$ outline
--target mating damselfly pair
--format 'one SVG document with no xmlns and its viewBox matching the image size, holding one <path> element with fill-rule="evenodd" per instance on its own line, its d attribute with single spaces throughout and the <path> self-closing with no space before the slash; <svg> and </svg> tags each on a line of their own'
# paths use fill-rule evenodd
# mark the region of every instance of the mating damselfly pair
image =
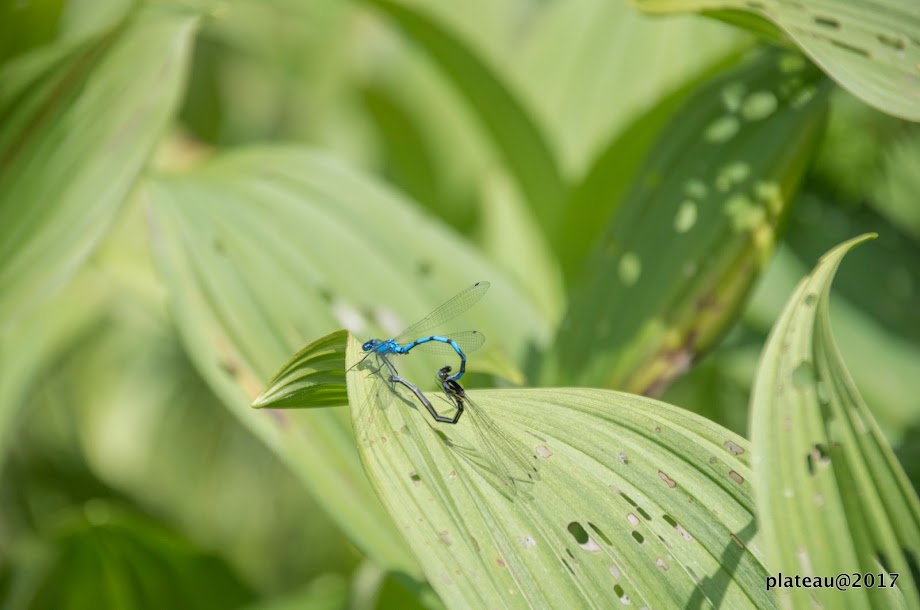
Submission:
<svg viewBox="0 0 920 610">
<path fill-rule="evenodd" d="M 536 455 L 522 443 L 507 435 L 469 396 L 459 382 L 466 372 L 467 354 L 480 348 L 486 339 L 480 331 L 466 331 L 441 335 L 425 334 L 447 323 L 466 311 L 480 300 L 489 288 L 489 282 L 477 282 L 462 291 L 392 339 L 372 339 L 363 343 L 362 350 L 368 353 L 361 362 L 373 355 L 377 365 L 371 372 L 387 382 L 392 392 L 396 392 L 397 384 L 407 388 L 437 423 L 457 424 L 464 412 L 468 413 L 467 419 L 474 430 L 484 453 L 483 457 L 513 493 L 517 481 L 528 482 L 538 480 Z M 453 368 L 447 364 L 437 371 L 436 377 L 448 405 L 455 410 L 451 416 L 440 414 L 429 399 L 416 384 L 401 376 L 391 360 L 392 356 L 408 354 L 415 350 L 458 356 L 461 363 L 456 373 L 452 374 Z"/>
</svg>

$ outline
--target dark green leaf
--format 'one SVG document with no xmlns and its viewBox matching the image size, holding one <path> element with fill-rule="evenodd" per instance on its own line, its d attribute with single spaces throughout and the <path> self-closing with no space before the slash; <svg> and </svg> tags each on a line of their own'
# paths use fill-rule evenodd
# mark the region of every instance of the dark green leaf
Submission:
<svg viewBox="0 0 920 610">
<path fill-rule="evenodd" d="M 575 288 L 547 373 L 549 378 L 582 385 L 600 385 L 649 394 L 658 393 L 715 343 L 738 314 L 745 295 L 772 252 L 777 229 L 816 146 L 824 117 L 826 84 L 799 54 L 766 53 L 712 80 L 688 100 L 665 127 L 591 257 L 580 285 Z"/>
<path fill-rule="evenodd" d="M 90 608 L 175 609 L 225 609 L 239 606 L 252 599 L 252 594 L 223 561 L 203 553 L 175 533 L 148 519 L 116 508 L 99 500 L 87 502 L 84 510 L 72 512 L 59 525 L 48 548 L 41 549 L 40 553 L 24 560 L 14 575 L 12 596 L 8 600 L 10 609 L 32 609 L 81 610 Z"/>
</svg>

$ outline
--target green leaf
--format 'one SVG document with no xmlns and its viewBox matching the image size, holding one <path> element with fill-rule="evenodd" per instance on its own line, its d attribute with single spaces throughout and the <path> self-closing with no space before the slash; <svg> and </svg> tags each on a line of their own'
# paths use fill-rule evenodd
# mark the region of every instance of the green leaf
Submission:
<svg viewBox="0 0 920 610">
<path fill-rule="evenodd" d="M 572 191 L 566 204 L 568 211 L 563 221 L 562 233 L 568 238 L 568 246 L 559 253 L 566 274 L 574 279 L 584 264 L 586 257 L 603 232 L 608 220 L 617 210 L 637 173 L 648 157 L 649 151 L 674 115 L 688 100 L 695 91 L 727 68 L 736 66 L 740 59 L 737 55 L 710 68 L 690 82 L 665 96 L 631 123 L 598 154 L 580 182 Z"/>
<path fill-rule="evenodd" d="M 92 500 L 81 510 L 72 510 L 62 519 L 49 543 L 22 561 L 13 576 L 13 590 L 6 607 L 12 609 L 35 608 L 78 609 L 89 608 L 131 608 L 140 609 L 184 608 L 221 609 L 240 606 L 252 599 L 252 594 L 221 559 L 203 553 L 172 531 L 155 522 L 99 500 Z"/>
<path fill-rule="evenodd" d="M 783 0 L 760 0 L 753 2 L 746 0 L 631 0 L 638 8 L 649 13 L 702 12 L 736 10 L 754 14 L 773 21 L 818 65 L 833 79 L 862 100 L 890 114 L 914 121 L 920 121 L 920 12 L 910 0 L 876 0 L 870 3 L 859 0 L 832 0 L 801 2 L 787 2 Z"/>
<path fill-rule="evenodd" d="M 828 313 L 831 281 L 842 258 L 850 249 L 874 236 L 867 235 L 845 242 L 824 256 L 812 273 L 800 283 L 773 330 L 760 362 L 752 398 L 751 426 L 755 456 L 754 478 L 759 522 L 763 530 L 767 563 L 772 573 L 830 576 L 840 573 L 884 573 L 885 583 L 890 584 L 889 572 L 899 573 L 895 589 L 865 586 L 840 593 L 831 589 L 785 589 L 778 591 L 782 603 L 791 607 L 820 606 L 839 608 L 870 608 L 916 607 L 920 602 L 916 569 L 920 548 L 920 502 L 850 377 L 832 335 Z"/>
<path fill-rule="evenodd" d="M 6 457 L 9 447 L 14 442 L 20 410 L 28 401 L 30 393 L 45 382 L 47 372 L 66 349 L 101 324 L 104 317 L 105 303 L 112 295 L 109 283 L 97 274 L 81 273 L 68 285 L 57 299 L 46 301 L 20 318 L 17 324 L 0 331 L 0 432 L 0 466 Z"/>
<path fill-rule="evenodd" d="M 707 420 L 647 398 L 600 390 L 575 389 L 470 391 L 467 396 L 474 401 L 456 426 L 433 424 L 410 393 L 394 391 L 378 377 L 358 367 L 346 375 L 353 422 L 362 459 L 375 489 L 414 550 L 429 580 L 449 608 L 510 607 L 609 607 L 622 603 L 650 607 L 683 607 L 710 603 L 735 608 L 772 608 L 773 600 L 764 589 L 765 575 L 756 541 L 746 441 Z M 470 429 L 471 408 L 490 414 L 509 441 L 539 456 L 539 480 L 508 487 L 500 484 L 486 448 Z M 363 354 L 354 338 L 349 341 L 347 365 L 354 366 Z M 507 465 L 508 452 L 498 451 L 498 464 Z M 439 409 L 448 409 L 444 400 L 433 400 Z"/>
<path fill-rule="evenodd" d="M 561 205 L 566 195 L 567 187 L 548 142 L 527 110 L 491 67 L 456 36 L 417 7 L 388 0 L 368 0 L 369 4 L 377 8 L 390 17 L 417 43 L 421 45 L 466 99 L 503 155 L 507 166 L 547 235 L 552 236 L 563 209 Z"/>
<path fill-rule="evenodd" d="M 490 292 L 467 317 L 490 339 L 483 352 L 500 352 L 513 361 L 522 361 L 527 348 L 545 343 L 548 327 L 525 297 L 460 237 L 414 209 L 412 204 L 326 156 L 295 147 L 263 147 L 223 156 L 187 174 L 156 177 L 151 184 L 152 237 L 184 344 L 197 368 L 228 407 L 292 468 L 354 543 L 384 566 L 413 575 L 419 571 L 372 492 L 357 458 L 344 410 L 254 410 L 249 407 L 283 363 L 309 340 L 345 326 L 368 337 L 391 336 L 473 281 L 488 278 L 493 282 Z"/>
<path fill-rule="evenodd" d="M 853 377 L 864 398 L 873 405 L 874 413 L 894 443 L 920 419 L 920 405 L 916 399 L 920 391 L 920 378 L 914 372 L 920 369 L 920 350 L 903 337 L 880 326 L 877 314 L 873 310 L 856 308 L 835 289 L 836 299 L 832 314 L 836 341 L 848 356 Z M 799 279 L 808 273 L 808 267 L 785 246 L 780 246 L 768 270 L 763 276 L 752 296 L 745 314 L 745 323 L 767 335 L 786 305 L 783 296 L 793 292 Z M 880 244 L 872 248 L 886 250 L 890 244 Z M 860 257 L 876 258 L 867 252 Z"/>
<path fill-rule="evenodd" d="M 545 128 L 567 177 L 581 177 L 613 138 L 617 137 L 650 107 L 675 90 L 694 80 L 715 61 L 734 51 L 751 37 L 736 29 L 714 21 L 691 16 L 662 19 L 641 14 L 625 3 L 606 0 L 570 0 L 541 4 L 530 19 L 503 71 L 511 82 L 517 84 Z M 620 161 L 632 160 L 623 156 Z"/>
<path fill-rule="evenodd" d="M 142 8 L 119 27 L 85 42 L 61 44 L 23 57 L 0 71 L 0 170 L 0 295 L 0 325 L 6 325 L 63 286 L 107 230 L 175 110 L 182 91 L 198 17 L 189 11 L 153 5 Z"/>
<path fill-rule="evenodd" d="M 920 165 L 920 130 L 915 130 L 896 141 L 884 154 L 884 160 L 881 175 L 876 182 L 873 194 L 873 206 L 901 230 L 911 236 L 916 243 L 920 242 L 920 174 L 917 170 Z"/>
<path fill-rule="evenodd" d="M 718 340 L 737 315 L 750 286 L 772 253 L 776 232 L 787 211 L 792 196 L 816 146 L 824 117 L 826 88 L 800 55 L 764 53 L 749 62 L 714 79 L 690 98 L 662 131 L 625 199 L 609 223 L 602 240 L 589 259 L 581 283 L 575 289 L 545 372 L 550 379 L 619 388 L 647 394 L 656 394 Z"/>
<path fill-rule="evenodd" d="M 347 403 L 347 393 L 345 385 L 345 352 L 347 331 L 340 330 L 312 342 L 291 358 L 269 382 L 267 388 L 251 403 L 254 408 L 309 408 L 337 406 Z"/>
</svg>

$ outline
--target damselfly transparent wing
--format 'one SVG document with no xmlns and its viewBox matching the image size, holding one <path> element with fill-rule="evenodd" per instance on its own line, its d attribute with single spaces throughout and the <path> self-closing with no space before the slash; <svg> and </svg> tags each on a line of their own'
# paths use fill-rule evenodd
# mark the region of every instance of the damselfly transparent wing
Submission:
<svg viewBox="0 0 920 610">
<path fill-rule="evenodd" d="M 479 281 L 460 292 L 426 316 L 403 331 L 394 339 L 397 343 L 401 343 L 408 338 L 416 338 L 435 328 L 440 326 L 455 318 L 470 308 L 480 300 L 488 290 L 490 283 L 486 281 Z"/>
<path fill-rule="evenodd" d="M 501 484 L 503 489 L 513 496 L 517 495 L 522 490 L 521 486 L 534 483 L 540 480 L 538 458 L 534 451 L 501 429 L 482 407 L 470 398 L 469 394 L 464 394 L 465 412 L 466 420 L 474 430 L 481 446 L 486 468 L 491 468 Z M 460 423 L 466 421 L 461 416 Z"/>
</svg>

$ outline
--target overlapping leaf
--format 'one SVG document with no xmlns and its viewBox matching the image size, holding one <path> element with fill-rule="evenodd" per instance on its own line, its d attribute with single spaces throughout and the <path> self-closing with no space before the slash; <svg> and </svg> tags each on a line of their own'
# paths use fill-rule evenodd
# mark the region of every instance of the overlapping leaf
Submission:
<svg viewBox="0 0 920 610">
<path fill-rule="evenodd" d="M 127 22 L 105 34 L 79 44 L 70 43 L 30 54 L 5 67 L 0 75 L 4 85 L 0 93 L 0 292 L 0 325 L 7 324 L 62 286 L 92 249 L 108 227 L 176 108 L 181 95 L 198 17 L 188 10 L 155 5 L 139 9 Z"/>
<path fill-rule="evenodd" d="M 788 588 L 779 591 L 782 602 L 796 607 L 816 604 L 836 608 L 875 608 L 916 607 L 920 602 L 915 559 L 920 555 L 920 502 L 849 375 L 832 334 L 828 315 L 831 280 L 844 254 L 868 237 L 861 237 L 842 244 L 824 256 L 811 275 L 801 281 L 772 332 L 759 367 L 752 398 L 751 426 L 755 453 L 754 475 L 759 521 L 763 529 L 765 550 L 771 572 L 816 577 L 832 577 L 838 574 L 870 574 L 873 579 L 849 590 Z M 888 574 L 898 573 L 896 581 Z"/>
<path fill-rule="evenodd" d="M 778 26 L 836 81 L 863 100 L 884 111 L 909 120 L 920 121 L 920 6 L 911 0 L 812 0 L 801 2 L 773 0 L 631 0 L 642 10 L 655 13 L 697 11 L 702 12 L 739 11 L 757 18 L 768 19 Z"/>
<path fill-rule="evenodd" d="M 745 294 L 772 251 L 776 229 L 786 213 L 792 195 L 816 145 L 824 115 L 826 86 L 799 54 L 766 53 L 713 80 L 697 92 L 667 124 L 621 206 L 612 217 L 602 241 L 591 256 L 581 282 L 573 294 L 547 373 L 548 377 L 586 385 L 601 385 L 652 394 L 660 391 L 718 339 L 737 314 Z"/>
<path fill-rule="evenodd" d="M 622 603 L 643 607 L 685 607 L 711 603 L 735 608 L 772 606 L 756 541 L 746 441 L 707 420 L 650 399 L 602 390 L 571 389 L 471 391 L 469 396 L 496 421 L 506 435 L 539 455 L 539 481 L 517 483 L 515 494 L 495 482 L 496 465 L 484 461 L 489 454 L 469 427 L 468 413 L 454 426 L 432 424 L 411 393 L 397 393 L 378 377 L 356 367 L 347 377 L 352 416 L 362 458 L 375 488 L 415 552 L 431 584 L 450 608 L 504 607 L 608 608 Z M 353 337 L 349 343 L 347 365 L 354 366 L 362 354 Z M 443 410 L 446 402 L 434 399 Z"/>
</svg>

